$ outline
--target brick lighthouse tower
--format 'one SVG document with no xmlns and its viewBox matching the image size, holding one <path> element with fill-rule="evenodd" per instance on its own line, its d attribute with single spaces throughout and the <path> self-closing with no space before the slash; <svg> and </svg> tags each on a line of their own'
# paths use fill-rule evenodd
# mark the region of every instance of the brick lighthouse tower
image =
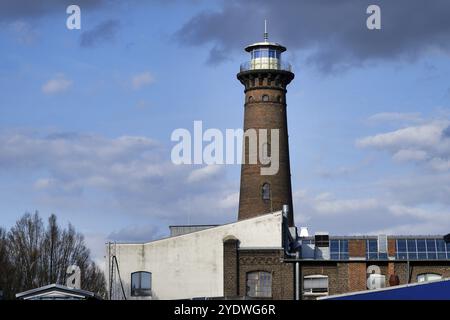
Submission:
<svg viewBox="0 0 450 320">
<path fill-rule="evenodd" d="M 258 134 L 258 154 L 264 153 L 273 159 L 273 152 L 278 152 L 278 169 L 275 174 L 267 175 L 261 174 L 261 168 L 268 167 L 267 162 L 261 163 L 260 159 L 255 163 L 249 163 L 249 155 L 252 151 L 248 136 L 244 136 L 244 160 L 241 169 L 240 194 L 238 220 L 244 219 L 271 212 L 281 210 L 284 205 L 289 205 L 288 224 L 294 227 L 289 154 L 286 106 L 286 87 L 294 77 L 289 64 L 282 61 L 281 55 L 287 49 L 279 44 L 268 41 L 268 34 L 265 26 L 264 41 L 249 45 L 244 49 L 252 55 L 250 61 L 242 64 L 237 77 L 245 87 L 244 120 L 244 132 L 250 129 L 258 132 L 266 128 L 269 138 L 273 129 L 278 129 L 279 136 L 278 143 L 279 149 L 275 150 L 270 144 L 272 140 L 268 138 L 266 143 L 262 144 Z"/>
</svg>

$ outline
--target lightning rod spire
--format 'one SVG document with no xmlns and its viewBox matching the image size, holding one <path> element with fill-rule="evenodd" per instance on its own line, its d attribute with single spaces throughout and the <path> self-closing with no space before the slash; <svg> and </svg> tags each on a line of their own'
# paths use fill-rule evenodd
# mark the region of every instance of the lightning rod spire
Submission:
<svg viewBox="0 0 450 320">
<path fill-rule="evenodd" d="M 264 23 L 264 41 L 267 42 L 268 40 L 267 24 L 267 20 L 265 18 Z"/>
</svg>

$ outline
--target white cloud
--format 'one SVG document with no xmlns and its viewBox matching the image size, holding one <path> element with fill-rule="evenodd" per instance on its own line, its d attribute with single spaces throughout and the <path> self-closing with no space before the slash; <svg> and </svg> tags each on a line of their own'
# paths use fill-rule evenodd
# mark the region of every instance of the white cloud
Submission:
<svg viewBox="0 0 450 320">
<path fill-rule="evenodd" d="M 421 125 L 407 127 L 390 132 L 367 137 L 357 140 L 356 145 L 361 148 L 375 148 L 381 150 L 385 150 L 392 154 L 393 159 L 400 162 L 411 161 L 424 164 L 429 168 L 438 171 L 450 171 L 450 139 L 446 133 L 450 125 L 450 121 L 446 120 L 430 121 Z"/>
<path fill-rule="evenodd" d="M 306 205 L 309 209 L 313 211 L 315 215 L 323 215 L 327 216 L 332 215 L 346 215 L 361 211 L 374 210 L 381 206 L 378 200 L 371 198 L 338 199 L 330 192 L 322 192 L 316 195 L 311 195 L 305 190 L 300 190 L 294 193 L 294 199 L 299 200 L 296 202 L 302 203 L 302 205 Z"/>
<path fill-rule="evenodd" d="M 369 121 L 375 123 L 385 123 L 392 122 L 396 123 L 398 122 L 403 123 L 418 122 L 422 121 L 422 117 L 421 117 L 420 113 L 408 113 L 388 112 L 384 112 L 382 113 L 378 113 L 373 115 L 368 118 Z"/>
<path fill-rule="evenodd" d="M 219 205 L 221 208 L 228 209 L 236 208 L 238 206 L 239 200 L 239 192 L 235 192 L 225 196 L 224 198 L 219 200 Z"/>
<path fill-rule="evenodd" d="M 144 86 L 148 85 L 154 82 L 154 78 L 151 74 L 150 72 L 144 72 L 132 76 L 131 80 L 131 84 L 133 89 L 137 90 Z"/>
<path fill-rule="evenodd" d="M 38 190 L 43 190 L 49 188 L 54 182 L 54 180 L 52 179 L 45 178 L 41 178 L 35 181 L 34 187 Z"/>
<path fill-rule="evenodd" d="M 11 31 L 13 32 L 16 37 L 17 41 L 21 44 L 26 45 L 31 45 L 35 43 L 38 37 L 38 34 L 33 28 L 30 24 L 22 20 L 18 20 L 11 23 L 10 26 Z"/>
<path fill-rule="evenodd" d="M 433 122 L 422 125 L 404 128 L 392 132 L 380 134 L 363 138 L 357 141 L 357 146 L 362 147 L 391 148 L 395 149 L 408 147 L 408 146 L 428 148 L 428 147 L 436 145 L 441 139 L 443 129 L 448 125 L 448 123 L 440 122 Z"/>
<path fill-rule="evenodd" d="M 105 247 L 106 240 L 107 242 L 106 236 L 101 233 L 95 232 L 83 232 L 85 242 L 90 251 L 94 261 L 101 270 L 106 271 L 108 266 L 106 265 L 105 256 L 106 252 Z"/>
<path fill-rule="evenodd" d="M 331 200 L 319 201 L 314 204 L 314 208 L 316 209 L 318 213 L 323 214 L 334 214 L 349 213 L 367 210 L 373 210 L 379 208 L 379 204 L 376 199 L 347 199 L 345 200 Z"/>
<path fill-rule="evenodd" d="M 104 211 L 98 213 L 107 215 L 109 210 L 125 215 L 143 216 L 150 217 L 169 223 L 186 222 L 186 217 L 197 223 L 203 223 L 205 218 L 210 223 L 222 223 L 237 216 L 237 207 L 236 196 L 232 195 L 238 188 L 238 184 L 227 182 L 222 166 L 208 166 L 198 169 L 188 166 L 173 165 L 168 159 L 171 152 L 149 137 L 123 136 L 115 138 L 108 138 L 96 135 L 82 135 L 70 133 L 36 134 L 20 132 L 0 133 L 0 172 L 17 172 L 34 178 L 31 188 L 37 199 L 45 199 L 45 203 L 62 210 L 85 203 L 87 207 L 94 207 Z"/>
<path fill-rule="evenodd" d="M 207 165 L 207 166 L 197 169 L 193 170 L 187 177 L 187 181 L 191 183 L 200 182 L 215 177 L 222 171 L 223 167 L 219 165 Z"/>
<path fill-rule="evenodd" d="M 407 191 L 403 195 L 401 190 L 396 190 L 390 193 L 388 187 L 380 185 L 380 190 L 376 190 L 378 195 L 371 198 L 353 198 L 337 197 L 330 192 L 323 192 L 316 194 L 301 189 L 294 193 L 295 219 L 297 226 L 308 226 L 311 230 L 325 230 L 333 234 L 374 234 L 386 232 L 390 234 L 402 234 L 447 233 L 450 228 L 450 207 L 434 198 L 424 199 L 419 203 L 408 203 L 409 196 L 413 196 Z M 408 224 L 410 230 L 404 228 Z M 427 227 L 422 229 L 422 225 Z"/>
<path fill-rule="evenodd" d="M 450 171 L 450 159 L 436 158 L 434 158 L 430 160 L 430 165 L 434 170 L 439 171 Z"/>
<path fill-rule="evenodd" d="M 406 149 L 402 149 L 398 151 L 393 155 L 393 159 L 396 161 L 402 162 L 413 161 L 422 161 L 426 159 L 427 158 L 427 154 L 426 152 L 422 150 Z"/>
<path fill-rule="evenodd" d="M 409 162 L 416 164 L 411 170 L 394 170 L 390 167 L 377 168 L 374 164 L 375 158 L 371 156 L 370 164 L 374 168 L 360 166 L 365 170 L 353 170 L 351 179 L 346 175 L 335 174 L 332 181 L 321 187 L 315 186 L 314 190 L 301 189 L 294 192 L 294 204 L 295 220 L 298 226 L 308 226 L 312 230 L 326 230 L 333 234 L 375 234 L 379 233 L 396 234 L 444 234 L 450 231 L 450 122 L 447 116 L 437 115 L 436 120 L 419 119 L 419 114 L 379 114 L 373 117 L 374 120 L 411 121 L 415 124 L 360 139 L 355 144 L 362 149 L 371 148 L 386 152 L 397 162 L 403 164 Z M 345 164 L 345 168 L 356 167 L 349 164 Z"/>
<path fill-rule="evenodd" d="M 63 92 L 67 90 L 71 87 L 72 83 L 72 81 L 66 78 L 64 74 L 58 74 L 53 78 L 47 81 L 42 87 L 42 92 L 49 95 Z"/>
<path fill-rule="evenodd" d="M 442 219 L 449 219 L 449 212 L 442 212 L 438 210 L 430 208 L 425 209 L 418 207 L 409 207 L 404 205 L 394 204 L 388 206 L 389 211 L 398 216 L 413 217 L 425 220 L 432 220 L 438 223 L 438 221 L 442 221 Z"/>
</svg>

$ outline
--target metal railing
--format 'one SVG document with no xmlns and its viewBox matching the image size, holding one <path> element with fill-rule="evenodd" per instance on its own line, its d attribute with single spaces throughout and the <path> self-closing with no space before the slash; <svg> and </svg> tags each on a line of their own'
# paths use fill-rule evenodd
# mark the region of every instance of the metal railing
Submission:
<svg viewBox="0 0 450 320">
<path fill-rule="evenodd" d="M 291 64 L 283 61 L 275 60 L 277 61 L 265 60 L 253 60 L 242 63 L 240 66 L 240 72 L 254 70 L 266 69 L 280 70 L 287 71 L 291 72 L 292 70 Z"/>
</svg>

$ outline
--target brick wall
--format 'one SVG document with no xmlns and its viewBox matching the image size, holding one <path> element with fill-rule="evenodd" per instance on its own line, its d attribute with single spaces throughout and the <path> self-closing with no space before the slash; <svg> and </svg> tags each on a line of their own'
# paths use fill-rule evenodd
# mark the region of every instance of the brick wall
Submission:
<svg viewBox="0 0 450 320">
<path fill-rule="evenodd" d="M 247 294 L 247 286 L 246 288 L 247 273 L 257 271 L 264 271 L 272 274 L 272 299 L 281 300 L 292 300 L 295 298 L 294 285 L 294 272 L 295 274 L 294 264 L 290 263 L 284 263 L 282 259 L 284 254 L 283 250 L 273 249 L 239 249 L 239 244 L 237 239 L 231 238 L 229 239 L 224 239 L 224 296 L 227 298 L 244 298 Z"/>
<path fill-rule="evenodd" d="M 366 271 L 367 267 L 365 262 L 350 262 L 348 265 L 348 270 L 349 275 L 348 286 L 349 292 L 365 290 L 367 285 L 366 282 L 367 278 Z"/>
<path fill-rule="evenodd" d="M 239 242 L 237 238 L 231 237 L 226 237 L 223 242 L 224 258 L 223 262 L 224 270 L 224 296 L 229 297 L 233 297 L 238 295 L 238 290 L 239 286 L 238 279 L 239 281 L 238 272 L 238 250 Z"/>
<path fill-rule="evenodd" d="M 366 240 L 362 239 L 351 239 L 348 244 L 349 248 L 349 256 L 352 257 L 365 257 L 366 253 Z"/>
<path fill-rule="evenodd" d="M 290 209 L 288 224 L 293 227 L 293 211 L 288 138 L 286 104 L 286 87 L 294 75 L 288 72 L 274 70 L 269 72 L 243 72 L 238 75 L 238 79 L 245 85 L 244 131 L 251 129 L 267 129 L 269 134 L 271 129 L 279 129 L 279 162 L 278 173 L 271 175 L 261 175 L 261 167 L 269 167 L 260 163 L 254 164 L 249 163 L 249 151 L 247 138 L 244 142 L 245 151 L 244 156 L 245 161 L 241 167 L 240 195 L 238 219 L 240 220 L 275 211 L 281 210 L 284 204 L 289 205 Z M 263 200 L 261 189 L 264 183 L 270 184 L 271 200 Z M 268 101 L 263 101 L 263 96 L 268 96 Z M 268 139 L 270 149 L 275 146 L 270 145 L 270 139 Z M 277 150 L 271 150 L 273 154 Z"/>
<path fill-rule="evenodd" d="M 411 282 L 417 282 L 417 276 L 421 274 L 430 273 L 435 273 L 440 275 L 444 278 L 449 278 L 450 276 L 450 266 L 449 264 L 445 265 L 445 263 L 439 263 L 439 262 L 433 265 L 430 265 L 426 263 L 420 262 L 416 262 L 411 265 Z"/>
<path fill-rule="evenodd" d="M 307 265 L 302 265 L 301 270 L 300 289 L 303 296 L 303 299 L 307 300 L 311 299 L 315 299 L 315 296 L 309 295 L 303 295 L 303 279 L 305 276 L 316 275 L 324 275 L 328 276 L 329 287 L 328 290 L 329 294 L 337 294 L 341 292 L 345 292 L 341 286 L 343 282 L 340 277 L 340 275 L 346 275 L 347 268 L 340 267 L 340 264 L 334 263 L 325 263 L 322 265 L 313 264 Z"/>
<path fill-rule="evenodd" d="M 443 262 L 441 261 L 411 261 L 409 268 L 410 277 L 409 282 L 412 283 L 417 283 L 417 275 L 425 273 L 435 273 L 440 275 L 444 278 L 450 278 L 450 261 Z M 394 268 L 396 275 L 398 275 L 400 280 L 400 284 L 404 284 L 408 283 L 408 277 L 409 279 L 408 270 L 408 265 L 406 261 L 404 262 L 396 262 Z"/>
<path fill-rule="evenodd" d="M 395 257 L 396 251 L 396 243 L 395 239 L 388 239 L 388 255 L 391 257 Z"/>
<path fill-rule="evenodd" d="M 239 250 L 239 296 L 242 297 L 246 296 L 246 283 L 247 273 L 255 271 L 264 271 L 272 273 L 272 298 L 276 300 L 292 300 L 295 298 L 294 285 L 294 263 L 282 263 L 283 251 L 281 250 L 263 250 L 253 249 L 249 250 Z"/>
</svg>

